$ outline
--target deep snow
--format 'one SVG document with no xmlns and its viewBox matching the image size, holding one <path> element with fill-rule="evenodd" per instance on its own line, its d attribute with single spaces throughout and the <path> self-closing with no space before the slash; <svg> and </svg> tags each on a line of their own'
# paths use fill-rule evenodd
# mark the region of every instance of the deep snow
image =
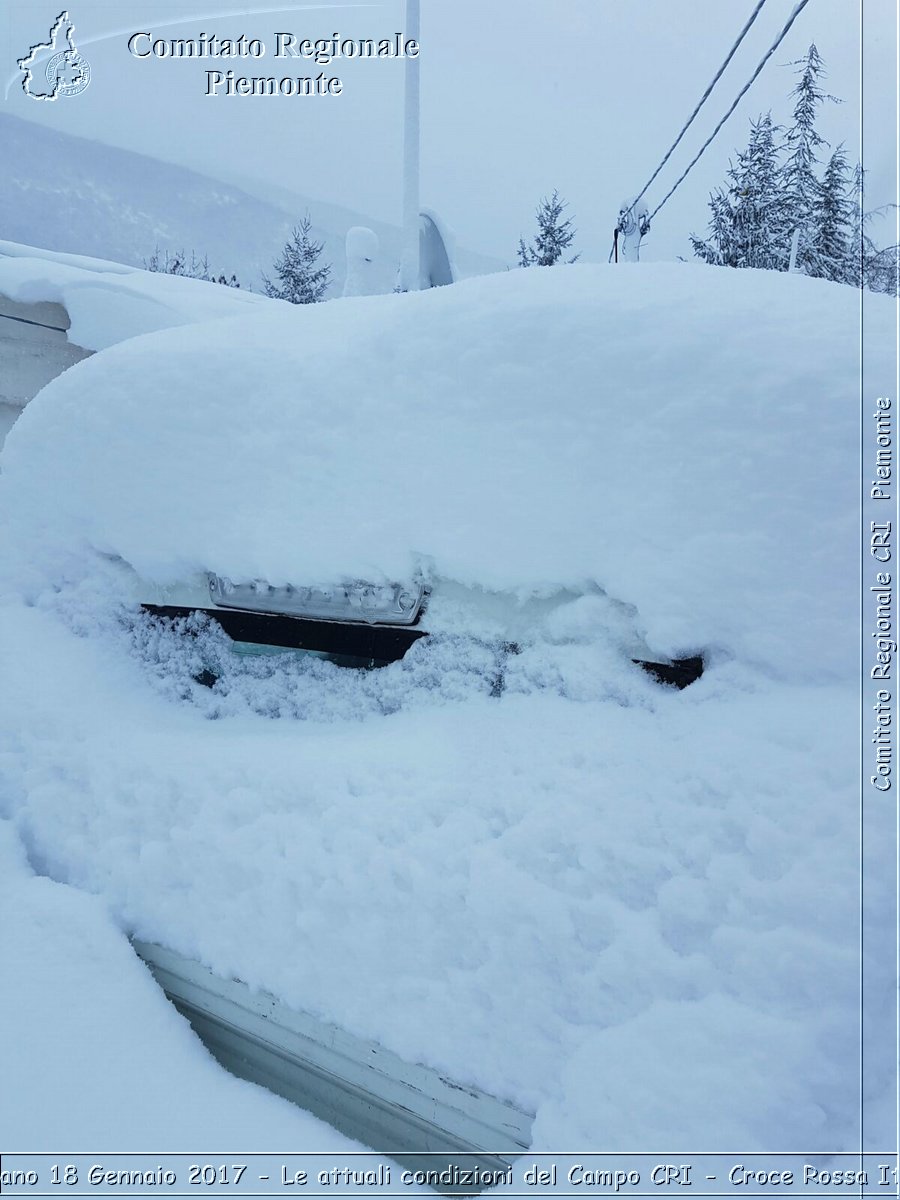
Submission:
<svg viewBox="0 0 900 1200">
<path fill-rule="evenodd" d="M 837 1150 L 858 1144 L 858 845 L 856 696 L 857 294 L 805 278 L 677 266 L 518 272 L 424 295 L 357 300 L 156 334 L 124 344 L 75 367 L 35 398 L 7 440 L 0 479 L 5 535 L 0 642 L 5 681 L 0 700 L 0 810 L 16 824 L 36 869 L 100 896 L 120 925 L 466 1081 L 536 1108 L 535 1145 Z M 522 596 L 573 589 L 524 646 L 501 699 L 486 695 L 476 646 L 446 639 L 373 676 L 285 659 L 232 665 L 212 693 L 190 679 L 197 642 L 158 635 L 125 611 L 120 557 L 160 582 L 203 568 L 279 582 L 425 570 L 434 577 Z M 618 654 L 598 587 L 626 609 L 659 651 L 708 650 L 707 673 L 683 694 L 655 686 Z M 880 1062 L 867 1076 L 878 1114 L 866 1136 L 883 1145 L 892 1130 L 891 1067 Z M 893 963 L 871 962 L 866 992 L 890 1031 Z M 870 919 L 890 922 L 892 899 L 872 846 Z M 874 301 L 869 319 L 889 347 L 892 304 Z"/>
</svg>

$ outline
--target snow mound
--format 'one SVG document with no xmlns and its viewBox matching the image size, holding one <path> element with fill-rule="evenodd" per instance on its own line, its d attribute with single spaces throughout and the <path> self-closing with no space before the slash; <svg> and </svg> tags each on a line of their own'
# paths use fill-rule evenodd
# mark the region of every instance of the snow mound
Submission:
<svg viewBox="0 0 900 1200">
<path fill-rule="evenodd" d="M 2 459 L 3 487 L 15 534 L 51 581 L 78 558 L 88 571 L 92 550 L 121 557 L 151 582 L 165 584 L 202 570 L 278 584 L 407 577 L 416 572 L 518 595 L 595 585 L 639 611 L 650 644 L 664 654 L 719 651 L 789 677 L 850 676 L 857 652 L 847 618 L 855 603 L 854 573 L 845 569 L 854 545 L 857 483 L 847 448 L 857 443 L 857 296 L 854 290 L 802 277 L 684 265 L 518 271 L 420 294 L 367 298 L 284 311 L 269 304 L 257 314 L 162 332 L 121 345 L 72 369 L 40 393 L 11 433 Z M 884 321 L 886 353 L 892 306 L 872 298 L 870 322 Z M 208 287 L 222 307 L 251 298 Z M 152 284 L 190 283 L 137 274 Z"/>
<path fill-rule="evenodd" d="M 111 262 L 0 241 L 0 294 L 20 303 L 59 302 L 70 317 L 69 342 L 95 352 L 137 335 L 251 311 L 277 303 L 251 292 L 189 278 L 151 272 Z"/>
</svg>

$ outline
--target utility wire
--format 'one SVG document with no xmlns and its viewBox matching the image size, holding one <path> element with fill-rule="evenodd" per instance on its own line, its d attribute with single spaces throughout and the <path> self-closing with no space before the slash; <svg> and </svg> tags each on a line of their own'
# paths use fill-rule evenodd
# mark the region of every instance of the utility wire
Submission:
<svg viewBox="0 0 900 1200">
<path fill-rule="evenodd" d="M 740 33 L 738 37 L 718 71 L 705 91 L 675 140 L 644 187 L 628 208 L 629 212 L 634 208 L 648 190 L 679 144 L 690 127 L 703 105 L 709 97 L 715 86 L 730 63 L 749 30 L 755 21 L 767 0 L 759 0 L 755 8 Z"/>
<path fill-rule="evenodd" d="M 0 320 L 7 320 L 31 326 L 39 327 L 65 334 L 67 329 L 46 324 L 21 317 L 5 313 L 0 313 Z"/>
<path fill-rule="evenodd" d="M 679 178 L 650 216 L 649 220 L 653 219 L 684 180 L 732 114 L 741 100 L 760 74 L 768 60 L 784 39 L 800 13 L 808 4 L 810 0 L 798 0 L 784 27 L 773 44 L 763 57 L 750 79 L 741 90 L 729 109 Z"/>
</svg>

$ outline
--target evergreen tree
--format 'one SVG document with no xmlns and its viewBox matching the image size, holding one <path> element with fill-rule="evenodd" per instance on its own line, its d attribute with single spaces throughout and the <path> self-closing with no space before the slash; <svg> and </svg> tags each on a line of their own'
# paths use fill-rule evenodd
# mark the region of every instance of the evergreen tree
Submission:
<svg viewBox="0 0 900 1200">
<path fill-rule="evenodd" d="M 866 228 L 874 213 L 865 212 L 862 169 L 858 164 L 852 173 L 843 146 L 836 148 L 822 168 L 819 153 L 827 144 L 815 128 L 819 107 L 824 100 L 838 101 L 821 89 L 824 65 L 814 44 L 797 64 L 800 79 L 790 95 L 794 98 L 793 122 L 781 145 L 776 138 L 779 131 L 768 116 L 753 124 L 749 145 L 729 167 L 726 186 L 717 190 L 709 199 L 710 218 L 707 238 L 691 237 L 695 255 L 710 264 L 787 270 L 794 232 L 798 231 L 797 271 L 858 287 L 898 294 L 899 245 L 877 249 Z"/>
<path fill-rule="evenodd" d="M 690 235 L 695 255 L 711 265 L 739 266 L 739 258 L 734 243 L 734 216 L 728 193 L 721 188 L 709 196 L 709 207 L 711 215 L 708 227 L 708 238 L 704 240 L 694 235 Z M 729 169 L 729 178 L 732 169 L 730 164 Z"/>
<path fill-rule="evenodd" d="M 816 151 L 828 144 L 817 132 L 816 123 L 819 107 L 825 99 L 840 102 L 823 91 L 820 81 L 825 76 L 825 68 L 814 42 L 803 58 L 795 62 L 800 78 L 791 95 L 795 100 L 792 126 L 788 129 L 785 141 L 786 160 L 783 169 L 784 215 L 791 231 L 800 230 L 796 269 L 809 274 L 816 274 L 812 268 L 817 238 L 817 222 L 821 208 L 821 185 L 815 171 L 820 161 Z"/>
<path fill-rule="evenodd" d="M 296 304 L 316 303 L 322 300 L 329 285 L 332 268 L 330 264 L 316 265 L 324 247 L 323 243 L 315 241 L 311 235 L 312 223 L 308 212 L 298 226 L 293 227 L 291 239 L 284 247 L 281 256 L 275 263 L 275 269 L 280 281 L 280 287 L 263 275 L 266 295 Z"/>
<path fill-rule="evenodd" d="M 818 203 L 812 214 L 813 219 L 805 254 L 808 274 L 859 286 L 859 256 L 854 244 L 854 237 L 858 224 L 859 205 L 854 200 L 854 182 L 843 147 L 839 146 L 832 154 L 827 164 L 819 189 Z"/>
<path fill-rule="evenodd" d="M 861 164 L 857 161 L 852 182 L 853 208 L 853 217 L 851 229 L 852 265 L 852 282 L 859 287 L 865 286 L 865 261 L 869 251 L 870 240 L 865 229 L 867 222 L 864 210 L 864 174 Z"/>
<path fill-rule="evenodd" d="M 853 276 L 851 281 L 857 286 L 864 286 L 873 291 L 900 296 L 900 245 L 894 244 L 879 250 L 866 230 L 872 217 L 885 211 L 866 212 L 864 205 L 864 172 L 859 162 L 855 169 L 852 186 L 854 202 L 851 238 L 853 265 Z"/>
<path fill-rule="evenodd" d="M 562 215 L 567 206 L 555 189 L 551 197 L 542 199 L 536 211 L 536 217 L 538 224 L 538 232 L 533 241 L 533 246 L 529 246 L 520 238 L 518 252 L 518 262 L 521 267 L 537 266 L 552 266 L 559 262 L 564 252 L 573 242 L 576 232 L 572 225 L 572 218 L 562 219 Z M 573 263 L 578 260 L 579 254 L 566 261 Z"/>
<path fill-rule="evenodd" d="M 864 274 L 865 284 L 870 290 L 900 297 L 900 244 L 895 243 L 880 250 L 874 248 L 864 262 Z"/>
<path fill-rule="evenodd" d="M 229 278 L 223 272 L 216 276 L 211 273 L 207 255 L 201 260 L 192 249 L 189 262 L 184 249 L 171 254 L 168 250 L 161 252 L 158 244 L 149 260 L 144 260 L 145 269 L 154 272 L 194 278 L 240 289 L 240 284 L 234 272 Z"/>
<path fill-rule="evenodd" d="M 727 188 L 719 190 L 710 197 L 711 220 L 708 239 L 691 238 L 695 254 L 711 264 L 783 270 L 788 265 L 789 237 L 784 215 L 783 186 L 776 142 L 776 128 L 769 113 L 751 124 L 751 136 L 747 148 L 738 154 L 737 164 L 729 164 Z"/>
</svg>

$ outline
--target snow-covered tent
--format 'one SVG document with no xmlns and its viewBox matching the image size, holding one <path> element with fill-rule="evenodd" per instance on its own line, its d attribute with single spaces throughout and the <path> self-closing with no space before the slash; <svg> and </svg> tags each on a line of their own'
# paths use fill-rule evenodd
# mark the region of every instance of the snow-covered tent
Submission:
<svg viewBox="0 0 900 1200">
<path fill-rule="evenodd" d="M 423 209 L 420 213 L 420 264 L 419 271 L 420 289 L 425 289 L 442 286 L 456 282 L 459 276 L 454 259 L 455 237 L 437 214 L 432 209 Z"/>
</svg>

